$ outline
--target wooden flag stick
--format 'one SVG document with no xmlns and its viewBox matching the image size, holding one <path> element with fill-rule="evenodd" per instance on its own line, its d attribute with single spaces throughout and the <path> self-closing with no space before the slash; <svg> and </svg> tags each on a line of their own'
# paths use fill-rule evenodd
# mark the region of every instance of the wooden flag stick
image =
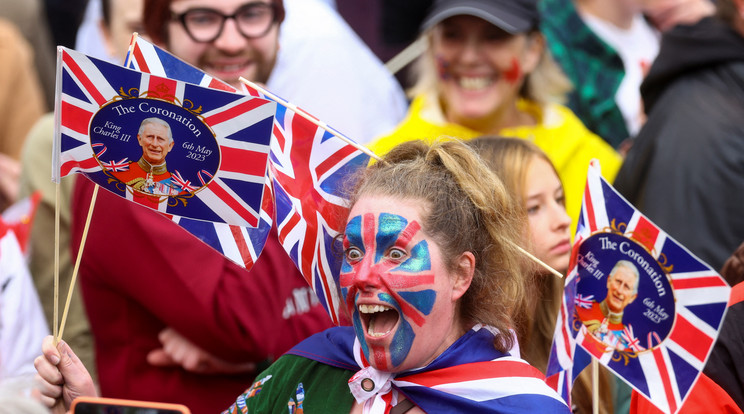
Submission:
<svg viewBox="0 0 744 414">
<path fill-rule="evenodd" d="M 54 237 L 54 254 L 53 285 L 53 332 L 55 340 L 55 346 L 58 341 L 58 328 L 59 318 L 58 314 L 59 300 L 59 258 L 60 214 L 60 204 L 61 192 L 60 188 L 61 184 L 58 180 L 55 184 L 55 214 Z"/>
<path fill-rule="evenodd" d="M 599 374 L 598 361 L 596 358 L 592 358 L 592 367 L 591 365 L 592 373 L 592 410 L 593 414 L 599 414 Z"/>
<path fill-rule="evenodd" d="M 513 246 L 529 258 L 559 278 L 563 278 L 563 275 L 559 272 L 527 251 L 521 247 L 517 245 L 512 242 L 510 242 Z"/>
<path fill-rule="evenodd" d="M 96 183 L 92 196 L 80 244 L 72 277 L 70 283 L 66 301 L 58 336 L 55 336 L 55 345 L 62 337 L 69 308 L 74 289 L 79 268 L 87 236 L 90 223 L 96 200 L 99 187 Z"/>
<path fill-rule="evenodd" d="M 395 74 L 414 60 L 426 50 L 427 46 L 427 41 L 425 37 L 420 37 L 388 61 L 385 66 L 391 74 Z"/>
<path fill-rule="evenodd" d="M 366 147 L 347 138 L 331 128 L 323 122 L 316 119 L 308 114 L 304 111 L 293 104 L 289 103 L 256 84 L 240 76 L 240 81 L 249 86 L 259 91 L 273 100 L 281 103 L 302 117 L 354 147 L 378 161 L 383 161 L 380 157 Z"/>
</svg>

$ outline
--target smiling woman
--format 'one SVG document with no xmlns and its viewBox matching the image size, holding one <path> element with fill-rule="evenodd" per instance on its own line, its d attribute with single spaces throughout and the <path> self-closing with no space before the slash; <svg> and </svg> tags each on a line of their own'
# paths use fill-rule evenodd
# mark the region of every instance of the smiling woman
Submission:
<svg viewBox="0 0 744 414">
<path fill-rule="evenodd" d="M 622 163 L 619 154 L 603 140 L 589 131 L 570 110 L 561 104 L 571 86 L 545 47 L 545 40 L 539 29 L 540 15 L 537 8 L 538 0 L 437 0 L 421 26 L 421 35 L 429 47 L 417 61 L 414 73 L 415 85 L 409 93 L 413 98 L 407 117 L 395 130 L 369 145 L 378 154 L 382 154 L 401 142 L 413 139 L 435 139 L 442 136 L 470 139 L 482 135 L 496 135 L 529 139 L 544 151 L 556 167 L 566 192 L 566 209 L 575 222 L 578 215 L 589 161 L 596 157 L 601 163 L 604 176 L 611 181 Z"/>
</svg>

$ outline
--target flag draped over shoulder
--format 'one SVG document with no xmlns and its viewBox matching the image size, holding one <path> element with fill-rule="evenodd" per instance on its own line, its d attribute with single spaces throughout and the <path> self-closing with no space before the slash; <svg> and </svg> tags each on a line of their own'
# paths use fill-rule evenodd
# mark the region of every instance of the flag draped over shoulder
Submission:
<svg viewBox="0 0 744 414">
<path fill-rule="evenodd" d="M 262 251 L 273 222 L 274 204 L 268 167 L 264 173 L 263 197 L 259 213 L 259 221 L 257 227 L 244 227 L 215 222 L 206 222 L 174 216 L 173 220 L 186 230 L 230 259 L 250 270 Z M 236 92 L 234 87 L 205 73 L 199 69 L 183 61 L 135 34 L 132 37 L 126 63 L 131 69 L 215 89 Z M 206 170 L 198 173 L 199 183 L 206 182 L 212 178 Z"/>
<path fill-rule="evenodd" d="M 332 133 L 291 109 L 292 105 L 280 98 L 267 97 L 259 90 L 246 86 L 249 94 L 277 100 L 277 108 L 269 164 L 273 185 L 279 240 L 336 324 L 347 322 L 341 313 L 338 284 L 343 250 L 337 236 L 343 232 L 349 209 L 348 200 L 343 191 L 354 172 L 367 166 L 370 157 L 363 151 L 340 138 L 341 134 L 336 131 Z M 344 137 L 349 143 L 354 141 Z"/>
<path fill-rule="evenodd" d="M 569 401 L 571 385 L 583 368 L 595 358 L 665 413 L 674 413 L 678 411 L 701 372 L 716 340 L 726 309 L 730 288 L 717 272 L 701 261 L 651 222 L 630 204 L 601 177 L 598 165 L 590 166 L 570 265 L 547 370 L 548 382 Z"/>
<path fill-rule="evenodd" d="M 57 125 L 54 153 L 53 176 L 55 180 L 74 172 L 81 173 L 104 188 L 130 200 L 170 215 L 243 226 L 258 226 L 275 104 L 268 100 L 212 89 L 136 71 L 89 57 L 76 51 L 60 47 L 58 60 Z M 166 124 L 172 135 L 166 145 L 140 144 L 139 132 L 153 119 Z M 146 154 L 162 157 L 157 163 L 146 161 Z"/>
</svg>

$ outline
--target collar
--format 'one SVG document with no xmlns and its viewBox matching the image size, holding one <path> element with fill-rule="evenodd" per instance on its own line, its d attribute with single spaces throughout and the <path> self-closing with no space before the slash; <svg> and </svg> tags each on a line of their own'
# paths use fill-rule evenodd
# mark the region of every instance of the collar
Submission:
<svg viewBox="0 0 744 414">
<path fill-rule="evenodd" d="M 605 315 L 609 323 L 614 324 L 622 324 L 623 312 L 617 313 L 613 313 L 610 311 L 605 298 L 599 305 L 601 311 L 603 315 Z"/>
<path fill-rule="evenodd" d="M 159 175 L 163 174 L 167 172 L 166 161 L 158 165 L 152 165 L 141 156 L 137 163 L 143 170 L 150 173 L 154 175 Z"/>
</svg>

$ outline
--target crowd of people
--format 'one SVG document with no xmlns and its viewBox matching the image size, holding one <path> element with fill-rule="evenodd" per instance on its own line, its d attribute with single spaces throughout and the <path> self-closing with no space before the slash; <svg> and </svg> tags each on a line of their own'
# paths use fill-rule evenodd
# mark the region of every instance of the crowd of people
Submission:
<svg viewBox="0 0 744 414">
<path fill-rule="evenodd" d="M 0 87 L 0 195 L 0 210 L 34 193 L 42 197 L 30 233 L 28 264 L 50 333 L 55 330 L 54 289 L 70 286 L 74 260 L 82 253 L 62 342 L 48 336 L 36 349 L 0 350 L 0 366 L 26 366 L 0 379 L 0 399 L 17 394 L 19 411 L 65 413 L 79 395 L 184 404 L 194 413 L 300 412 L 548 412 L 603 413 L 654 412 L 655 408 L 607 370 L 599 369 L 597 398 L 593 396 L 589 369 L 577 376 L 569 406 L 544 380 L 565 283 L 543 267 L 567 274 L 590 160 L 598 159 L 602 175 L 646 216 L 735 285 L 744 280 L 741 263 L 744 246 L 744 119 L 744 0 L 437 0 L 417 2 L 409 21 L 425 50 L 407 67 L 408 80 L 402 84 L 355 32 L 334 0 L 88 0 L 85 15 L 80 1 L 68 3 L 76 20 L 78 50 L 121 65 L 133 31 L 240 91 L 241 77 L 265 86 L 373 151 L 382 158 L 349 178 L 349 209 L 344 231 L 338 294 L 349 325 L 336 327 L 281 244 L 274 226 L 256 264 L 247 271 L 158 213 L 102 190 L 80 175 L 50 181 L 54 136 L 53 92 L 43 78 L 50 70 L 48 46 L 59 29 L 53 19 L 30 38 L 19 13 L 0 14 L 0 67 L 6 67 Z M 704 406 L 744 410 L 736 337 L 739 303 L 732 298 L 720 341 L 682 413 Z M 607 298 L 585 310 L 592 335 L 616 337 L 606 325 L 636 298 L 639 275 L 620 261 L 607 280 Z M 142 147 L 140 186 L 161 171 L 174 141 L 169 132 L 148 132 L 144 122 L 136 139 Z M 37 386 L 4 383 L 35 368 Z M 61 5 L 51 0 L 27 4 L 53 14 Z M 9 334 L 0 325 L 0 346 Z"/>
</svg>

